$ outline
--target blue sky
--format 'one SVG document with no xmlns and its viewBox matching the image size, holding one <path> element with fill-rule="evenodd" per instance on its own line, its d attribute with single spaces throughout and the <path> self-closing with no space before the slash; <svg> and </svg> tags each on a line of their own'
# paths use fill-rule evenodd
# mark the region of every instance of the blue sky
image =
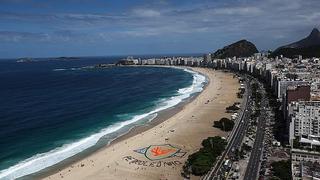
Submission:
<svg viewBox="0 0 320 180">
<path fill-rule="evenodd" d="M 133 55 L 138 54 L 199 53 L 211 52 L 229 43 L 242 39 L 247 39 L 255 44 L 259 50 L 273 49 L 279 46 L 299 39 L 309 34 L 314 27 L 319 27 L 320 13 L 320 4 L 318 0 L 103 0 L 0 0 L 0 58 L 25 57 L 81 56 Z"/>
</svg>

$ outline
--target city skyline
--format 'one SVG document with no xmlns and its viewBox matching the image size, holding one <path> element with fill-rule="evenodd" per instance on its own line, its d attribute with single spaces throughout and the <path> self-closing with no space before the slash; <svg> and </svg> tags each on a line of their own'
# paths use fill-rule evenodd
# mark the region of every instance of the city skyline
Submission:
<svg viewBox="0 0 320 180">
<path fill-rule="evenodd" d="M 148 54 L 203 53 L 211 52 L 228 44 L 244 38 L 255 43 L 259 50 L 273 50 L 280 46 L 307 36 L 314 27 L 319 28 L 318 21 L 320 15 L 317 11 L 320 7 L 319 3 L 315 0 L 302 1 L 298 0 L 284 0 L 280 1 L 272 0 L 262 1 L 258 0 L 200 1 L 168 1 L 164 0 L 158 1 L 111 1 L 107 2 L 98 0 L 92 1 L 83 0 L 79 1 L 71 0 L 66 1 L 2 0 L 0 4 L 0 22 L 1 26 L 0 33 L 1 58 L 30 57 L 75 56 L 95 56 Z"/>
</svg>

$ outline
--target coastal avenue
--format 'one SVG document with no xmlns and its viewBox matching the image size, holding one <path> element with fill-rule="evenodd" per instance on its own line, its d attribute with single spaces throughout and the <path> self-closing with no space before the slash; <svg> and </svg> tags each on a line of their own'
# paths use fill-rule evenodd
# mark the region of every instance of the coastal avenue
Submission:
<svg viewBox="0 0 320 180">
<path fill-rule="evenodd" d="M 263 145 L 266 123 L 266 119 L 267 115 L 265 110 L 262 111 L 258 121 L 256 136 L 252 151 L 250 157 L 249 161 L 244 178 L 244 180 L 253 180 L 257 179 L 257 176 L 259 172 L 261 156 L 263 151 Z M 265 108 L 268 106 L 266 97 L 265 96 L 265 92 L 263 88 L 259 89 L 262 90 L 262 96 L 261 107 Z M 260 87 L 264 86 L 263 85 L 259 83 Z"/>
<path fill-rule="evenodd" d="M 234 154 L 232 150 L 238 149 L 240 147 L 242 140 L 244 136 L 249 123 L 249 118 L 248 118 L 251 112 L 248 108 L 248 104 L 250 104 L 251 90 L 250 86 L 248 81 L 246 79 L 246 92 L 244 98 L 244 104 L 241 108 L 241 114 L 239 119 L 238 120 L 237 125 L 231 133 L 229 139 L 226 149 L 222 155 L 215 164 L 214 168 L 202 179 L 209 180 L 215 179 L 213 180 L 219 179 L 224 176 L 224 170 L 222 169 L 222 165 L 226 158 L 226 157 L 230 157 Z"/>
</svg>

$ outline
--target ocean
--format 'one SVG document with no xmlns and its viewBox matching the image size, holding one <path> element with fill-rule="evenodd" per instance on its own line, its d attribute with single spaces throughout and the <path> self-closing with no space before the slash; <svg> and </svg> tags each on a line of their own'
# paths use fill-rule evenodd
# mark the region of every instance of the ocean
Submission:
<svg viewBox="0 0 320 180">
<path fill-rule="evenodd" d="M 21 177 L 37 172 L 98 145 L 104 145 L 119 136 L 129 131 L 132 127 L 146 123 L 154 119 L 159 111 L 171 108 L 202 90 L 206 80 L 204 76 L 186 69 L 157 67 L 114 67 L 102 69 L 86 69 L 81 67 L 102 63 L 112 63 L 122 58 L 120 57 L 89 57 L 85 58 L 63 60 L 37 59 L 40 61 L 19 63 L 13 60 L 0 60 L 0 175 L 0 179 L 9 179 Z"/>
</svg>

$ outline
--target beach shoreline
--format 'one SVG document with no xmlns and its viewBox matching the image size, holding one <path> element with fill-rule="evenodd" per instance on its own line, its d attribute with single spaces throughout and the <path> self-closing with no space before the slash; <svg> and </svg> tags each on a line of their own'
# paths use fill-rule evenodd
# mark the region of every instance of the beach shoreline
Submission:
<svg viewBox="0 0 320 180">
<path fill-rule="evenodd" d="M 104 150 L 104 148 L 111 146 L 114 144 L 124 141 L 133 136 L 137 135 L 146 131 L 160 124 L 173 116 L 181 111 L 185 105 L 192 102 L 201 92 L 196 94 L 195 94 L 176 105 L 170 108 L 161 111 L 157 113 L 157 116 L 149 122 L 141 124 L 134 126 L 128 131 L 122 134 L 114 139 L 110 141 L 110 143 L 102 145 L 102 147 L 92 147 L 76 155 L 56 164 L 33 174 L 25 176 L 22 179 L 26 178 L 39 179 L 45 178 L 53 174 L 59 173 L 58 172 L 62 169 L 66 168 L 72 164 L 80 161 L 93 154 Z M 208 83 L 207 81 L 203 88 L 205 89 L 207 87 Z M 160 67 L 158 66 L 153 66 L 156 67 Z M 99 145 L 99 140 L 98 143 Z"/>
<path fill-rule="evenodd" d="M 66 163 L 63 167 L 41 174 L 37 178 L 54 179 L 76 179 L 80 178 L 101 179 L 123 179 L 150 179 L 150 175 L 143 176 L 148 170 L 144 169 L 142 174 L 143 167 L 134 167 L 134 169 L 129 167 L 133 167 L 130 163 L 126 164 L 124 158 L 127 157 L 132 157 L 140 155 L 134 152 L 135 148 L 139 148 L 139 146 L 129 150 L 124 150 L 133 146 L 132 140 L 144 141 L 148 143 L 145 145 L 154 145 L 156 141 L 150 141 L 145 134 L 152 134 L 153 130 L 155 135 L 159 133 L 160 137 L 158 140 L 162 139 L 158 144 L 165 144 L 163 143 L 172 144 L 178 147 L 183 151 L 187 150 L 187 154 L 175 162 L 179 162 L 176 166 L 172 168 L 175 173 L 169 174 L 168 177 L 179 177 L 181 173 L 179 173 L 183 163 L 186 159 L 186 157 L 200 147 L 201 139 L 205 138 L 205 131 L 200 134 L 202 135 L 197 137 L 198 141 L 193 141 L 193 144 L 198 144 L 194 147 L 187 144 L 189 143 L 171 143 L 171 134 L 174 134 L 179 129 L 167 130 L 167 133 L 155 132 L 167 124 L 170 124 L 169 120 L 176 121 L 177 117 L 187 114 L 183 111 L 190 111 L 189 104 L 198 104 L 199 96 L 202 96 L 203 92 L 208 92 L 210 88 L 214 87 L 213 82 L 214 79 L 211 73 L 219 74 L 219 76 L 226 76 L 230 79 L 231 74 L 206 69 L 196 68 L 191 69 L 208 77 L 208 81 L 202 92 L 188 99 L 184 102 L 180 103 L 173 108 L 161 111 L 155 119 L 145 125 L 132 128 L 131 130 L 120 137 L 114 140 L 111 144 L 101 148 L 90 154 L 82 158 L 75 160 L 70 164 Z M 125 152 L 118 154 L 116 160 L 110 160 L 113 158 L 104 157 L 110 161 L 110 165 L 103 166 L 104 163 L 98 162 L 101 157 L 105 155 L 115 158 L 111 154 L 115 154 L 115 148 L 126 151 Z M 226 136 L 226 133 L 211 127 L 213 122 L 211 120 L 210 125 L 211 132 L 207 135 L 215 135 Z M 155 168 L 148 168 L 152 170 L 148 174 L 158 174 L 154 177 L 162 177 L 164 173 L 156 173 Z M 236 94 L 237 86 L 233 88 L 233 101 L 237 101 Z M 106 172 L 100 174 L 109 174 L 103 178 L 97 174 L 98 170 L 100 173 L 103 168 Z M 118 165 L 120 168 L 114 168 L 114 172 L 109 171 Z M 116 173 L 118 169 L 120 176 L 112 173 Z M 137 177 L 131 177 L 130 174 L 135 174 Z M 91 176 L 94 171 L 97 176 Z M 232 104 L 230 101 L 226 106 Z M 163 137 L 169 133 L 168 137 Z M 161 167 L 162 170 L 167 168 Z M 237 84 L 231 83 L 233 86 Z M 216 87 L 216 91 L 220 88 Z M 142 139 L 138 137 L 142 135 Z M 121 160 L 121 164 L 117 162 Z M 137 173 L 133 173 L 136 169 Z M 209 126 L 207 121 L 206 126 Z M 215 83 L 217 87 L 219 85 Z M 210 99 L 209 102 L 204 103 L 210 103 Z M 224 116 L 226 116 L 223 111 Z"/>
<path fill-rule="evenodd" d="M 72 164 L 82 160 L 94 153 L 96 153 L 104 149 L 104 148 L 127 139 L 150 129 L 168 119 L 177 113 L 182 110 L 185 105 L 193 101 L 201 92 L 197 92 L 189 97 L 185 99 L 181 102 L 174 106 L 160 111 L 156 113 L 156 117 L 152 119 L 147 122 L 135 125 L 128 130 L 112 139 L 105 140 L 104 136 L 98 141 L 96 145 L 89 148 L 75 155 L 63 160 L 60 162 L 51 166 L 45 168 L 37 172 L 22 177 L 19 179 L 41 179 L 49 176 L 53 174 L 58 173 L 62 169 L 66 168 Z M 141 66 L 134 65 L 129 66 L 122 66 L 125 67 L 129 67 L 138 68 L 142 67 L 159 68 L 170 68 L 184 70 L 189 70 L 193 72 L 201 75 L 207 78 L 203 84 L 203 91 L 209 83 L 209 79 L 206 75 L 199 72 L 193 71 L 191 67 L 185 66 L 177 67 L 173 66 L 155 65 L 139 65 Z"/>
</svg>

